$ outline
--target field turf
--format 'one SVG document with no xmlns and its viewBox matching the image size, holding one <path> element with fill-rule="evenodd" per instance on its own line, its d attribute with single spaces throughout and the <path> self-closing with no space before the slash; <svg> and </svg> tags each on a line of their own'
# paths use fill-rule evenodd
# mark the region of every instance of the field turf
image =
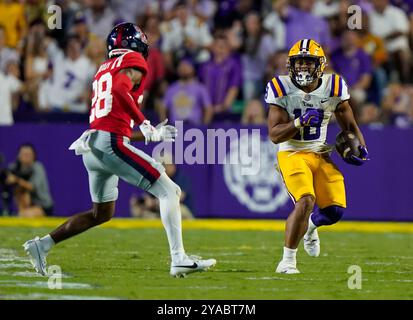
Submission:
<svg viewBox="0 0 413 320">
<path fill-rule="evenodd" d="M 413 299 L 413 241 L 412 224 L 393 224 L 397 227 L 386 231 L 384 227 L 375 233 L 376 224 L 366 224 L 362 231 L 357 231 L 358 222 L 343 230 L 328 227 L 320 229 L 321 245 L 321 255 L 317 258 L 308 257 L 300 244 L 298 255 L 298 268 L 302 274 L 294 275 L 281 275 L 274 272 L 277 263 L 281 257 L 283 240 L 282 222 L 260 222 L 261 227 L 267 224 L 270 228 L 237 228 L 237 222 L 231 227 L 230 222 L 215 220 L 216 227 L 203 227 L 202 220 L 184 225 L 184 239 L 187 252 L 207 258 L 213 257 L 218 261 L 216 267 L 209 272 L 193 274 L 181 280 L 169 277 L 169 260 L 166 237 L 159 221 L 140 222 L 139 227 L 116 227 L 116 219 L 112 226 L 96 228 L 60 244 L 52 250 L 48 258 L 48 265 L 57 265 L 61 267 L 63 275 L 61 290 L 47 288 L 48 278 L 39 276 L 31 268 L 21 246 L 24 241 L 38 235 L 44 235 L 61 221 L 48 221 L 30 225 L 23 223 L 3 223 L 0 218 L 0 299 L 232 299 Z M 362 273 L 362 289 L 348 289 L 348 280 L 351 275 L 347 271 L 351 265 L 360 266 Z M 279 226 L 272 230 L 271 224 Z"/>
</svg>

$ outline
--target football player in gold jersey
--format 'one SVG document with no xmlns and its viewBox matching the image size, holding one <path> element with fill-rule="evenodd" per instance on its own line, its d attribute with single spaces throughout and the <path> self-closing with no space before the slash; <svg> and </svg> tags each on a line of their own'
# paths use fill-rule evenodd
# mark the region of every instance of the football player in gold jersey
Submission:
<svg viewBox="0 0 413 320">
<path fill-rule="evenodd" d="M 320 244 L 317 227 L 336 223 L 341 219 L 346 203 L 345 188 L 343 175 L 330 159 L 331 148 L 326 143 L 327 128 L 330 118 L 334 114 L 342 130 L 352 131 L 361 143 L 358 155 L 351 154 L 343 160 L 354 165 L 361 165 L 368 160 L 368 154 L 364 138 L 356 122 L 349 101 L 349 94 L 347 84 L 341 76 L 334 74 L 324 74 L 326 59 L 323 49 L 317 42 L 311 39 L 303 39 L 294 44 L 289 52 L 288 63 L 289 75 L 275 76 L 267 85 L 265 100 L 270 106 L 268 125 L 270 139 L 280 147 L 277 156 L 279 170 L 287 190 L 296 205 L 286 221 L 284 250 L 283 257 L 275 272 L 291 274 L 299 272 L 296 265 L 296 253 L 300 240 L 304 237 L 304 249 L 311 256 L 317 257 L 320 253 Z M 319 209 L 313 213 L 315 203 Z"/>
</svg>

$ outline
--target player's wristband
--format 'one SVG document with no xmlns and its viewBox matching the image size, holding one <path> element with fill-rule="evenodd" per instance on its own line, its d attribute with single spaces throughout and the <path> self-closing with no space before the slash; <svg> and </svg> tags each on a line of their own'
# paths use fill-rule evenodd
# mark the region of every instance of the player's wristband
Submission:
<svg viewBox="0 0 413 320">
<path fill-rule="evenodd" d="M 300 118 L 296 118 L 294 121 L 294 126 L 298 129 L 302 128 L 302 124 L 301 123 Z"/>
</svg>

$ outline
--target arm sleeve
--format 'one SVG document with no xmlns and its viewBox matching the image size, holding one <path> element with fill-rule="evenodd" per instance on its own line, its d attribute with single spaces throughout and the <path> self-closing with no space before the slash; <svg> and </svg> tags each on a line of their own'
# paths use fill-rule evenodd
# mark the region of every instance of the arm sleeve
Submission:
<svg viewBox="0 0 413 320">
<path fill-rule="evenodd" d="M 135 122 L 138 125 L 142 123 L 146 119 L 135 102 L 130 92 L 131 92 L 133 86 L 132 82 L 129 77 L 122 73 L 117 73 L 114 78 L 113 81 L 114 84 L 112 89 L 112 93 L 114 97 L 118 102 Z"/>
</svg>

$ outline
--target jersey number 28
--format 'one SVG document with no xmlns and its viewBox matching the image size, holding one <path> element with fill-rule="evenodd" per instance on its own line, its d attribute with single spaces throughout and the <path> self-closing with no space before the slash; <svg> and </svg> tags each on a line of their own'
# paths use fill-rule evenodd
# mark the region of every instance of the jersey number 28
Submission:
<svg viewBox="0 0 413 320">
<path fill-rule="evenodd" d="M 93 82 L 93 96 L 91 104 L 92 107 L 91 110 L 89 121 L 91 123 L 97 118 L 103 117 L 109 114 L 112 109 L 112 102 L 113 98 L 112 93 L 112 75 L 108 72 L 102 75 L 99 79 Z"/>
</svg>

